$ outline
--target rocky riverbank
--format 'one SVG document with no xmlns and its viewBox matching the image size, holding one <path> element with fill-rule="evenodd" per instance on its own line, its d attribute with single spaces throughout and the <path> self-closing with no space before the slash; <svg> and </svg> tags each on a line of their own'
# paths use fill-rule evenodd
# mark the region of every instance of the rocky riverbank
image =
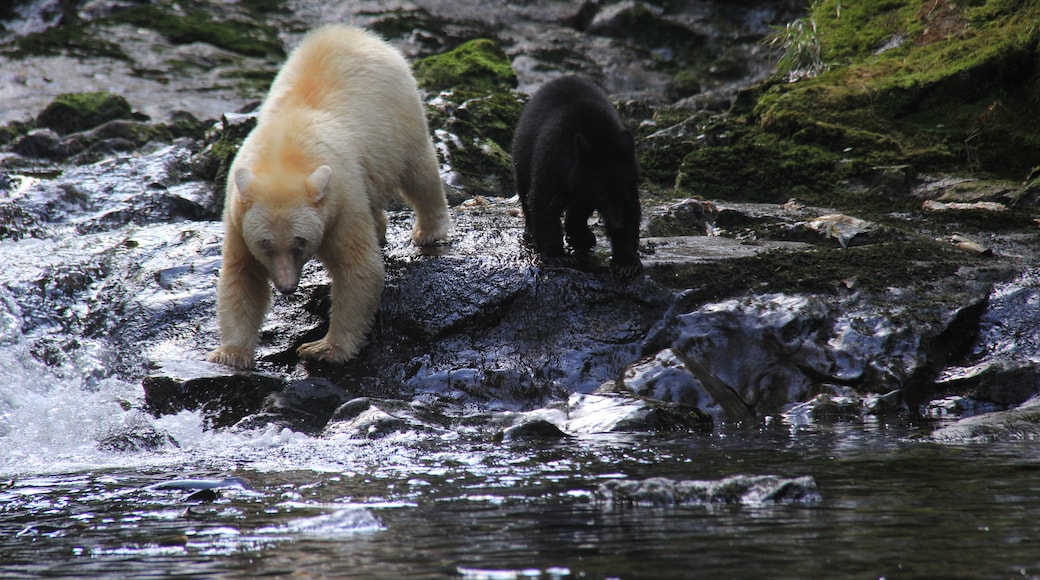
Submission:
<svg viewBox="0 0 1040 580">
<path fill-rule="evenodd" d="M 1035 8 L 990 3 L 978 9 L 949 2 L 897 2 L 882 10 L 818 3 L 810 15 L 801 14 L 802 2 L 680 3 L 529 3 L 522 6 L 427 2 L 389 9 L 376 2 L 259 2 L 222 3 L 48 2 L 19 2 L 3 19 L 0 153 L 0 291 L 5 337 L 28 362 L 88 387 L 111 376 L 143 383 L 143 395 L 124 404 L 155 414 L 202 408 L 214 429 L 277 424 L 310 433 L 376 437 L 400 430 L 447 432 L 508 440 L 610 431 L 710 431 L 713 421 L 783 417 L 789 421 L 904 421 L 1015 408 L 1038 393 L 1037 193 L 1038 133 L 1022 120 L 1036 117 L 1038 35 Z M 240 375 L 201 361 L 217 340 L 213 295 L 220 262 L 222 180 L 266 83 L 301 32 L 326 19 L 349 20 L 375 29 L 406 50 L 423 89 L 457 228 L 451 244 L 424 252 L 409 245 L 410 211 L 394 210 L 384 253 L 389 276 L 370 344 L 347 366 L 328 366 L 296 360 L 295 347 L 324 333 L 329 278 L 312 263 L 296 297 L 277 300 L 262 333 L 258 373 Z M 625 282 L 610 277 L 602 244 L 578 270 L 543 268 L 519 242 L 523 225 L 509 173 L 509 139 L 528 90 L 561 71 L 585 73 L 605 85 L 636 134 L 644 180 L 643 277 Z M 816 26 L 820 63 L 769 76 L 777 56 L 763 41 L 769 34 L 790 53 L 799 27 L 774 28 L 809 18 Z M 167 445 L 170 438 L 143 436 L 138 428 L 109 445 Z M 1008 40 L 965 59 L 948 58 L 964 43 L 977 49 L 992 34 Z M 1008 423 L 998 437 L 1031 435 L 1025 420 Z"/>
</svg>

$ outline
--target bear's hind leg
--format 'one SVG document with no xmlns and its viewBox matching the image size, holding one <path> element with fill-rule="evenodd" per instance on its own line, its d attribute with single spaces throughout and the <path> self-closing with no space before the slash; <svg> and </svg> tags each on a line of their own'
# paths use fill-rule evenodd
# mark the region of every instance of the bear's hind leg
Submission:
<svg viewBox="0 0 1040 580">
<path fill-rule="evenodd" d="M 550 194 L 543 183 L 532 183 L 532 188 L 527 204 L 528 211 L 525 215 L 525 221 L 526 229 L 542 263 L 548 266 L 562 266 L 569 267 L 577 264 L 577 259 L 565 252 L 563 239 L 564 233 L 561 223 L 564 209 L 556 197 Z"/>
<path fill-rule="evenodd" d="M 428 245 L 447 239 L 451 226 L 451 221 L 445 196 L 440 179 L 436 156 L 431 143 L 427 140 L 428 146 L 407 166 L 401 181 L 401 194 L 415 210 L 416 220 L 412 234 L 413 242 L 417 245 Z"/>
</svg>

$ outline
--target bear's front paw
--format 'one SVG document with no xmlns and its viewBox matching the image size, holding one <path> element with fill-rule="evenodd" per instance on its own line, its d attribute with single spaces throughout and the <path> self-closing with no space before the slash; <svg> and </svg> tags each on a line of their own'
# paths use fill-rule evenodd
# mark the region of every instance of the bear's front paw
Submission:
<svg viewBox="0 0 1040 580">
<path fill-rule="evenodd" d="M 413 243 L 418 246 L 425 246 L 434 244 L 448 239 L 451 226 L 451 221 L 445 217 L 434 223 L 431 228 L 428 223 L 423 226 L 418 225 L 413 229 L 412 236 Z"/>
<path fill-rule="evenodd" d="M 343 364 L 354 358 L 357 353 L 360 349 L 360 344 L 352 348 L 345 347 L 332 343 L 327 337 L 320 340 L 303 344 L 297 350 L 298 355 L 302 358 L 317 360 L 338 364 Z"/>
<path fill-rule="evenodd" d="M 248 349 L 231 347 L 226 346 L 222 346 L 208 353 L 206 359 L 207 361 L 224 365 L 243 370 L 248 370 L 254 368 L 254 361 L 253 352 Z"/>
<path fill-rule="evenodd" d="M 641 273 L 643 269 L 641 261 L 636 257 L 631 259 L 612 259 L 610 265 L 611 272 L 614 277 L 620 279 L 626 279 L 631 278 Z"/>
</svg>

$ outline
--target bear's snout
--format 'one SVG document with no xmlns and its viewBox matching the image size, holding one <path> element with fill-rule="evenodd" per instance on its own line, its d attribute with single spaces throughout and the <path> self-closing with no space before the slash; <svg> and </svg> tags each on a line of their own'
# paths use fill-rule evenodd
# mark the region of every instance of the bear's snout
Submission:
<svg viewBox="0 0 1040 580">
<path fill-rule="evenodd" d="M 276 289 L 282 294 L 286 296 L 290 296 L 297 290 L 299 282 L 300 274 L 299 270 L 291 259 L 279 259 L 274 262 L 270 270 L 270 274 L 271 280 Z"/>
<path fill-rule="evenodd" d="M 290 296 L 295 293 L 298 286 L 299 285 L 295 283 L 288 285 L 284 285 L 276 284 L 275 286 L 278 291 L 285 296 Z"/>
</svg>

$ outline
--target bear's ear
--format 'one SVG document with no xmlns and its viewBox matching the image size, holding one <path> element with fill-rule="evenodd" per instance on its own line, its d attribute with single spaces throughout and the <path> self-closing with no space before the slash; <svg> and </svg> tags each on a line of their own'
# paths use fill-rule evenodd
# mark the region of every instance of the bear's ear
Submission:
<svg viewBox="0 0 1040 580">
<path fill-rule="evenodd" d="M 591 144 L 588 141 L 582 134 L 578 133 L 574 135 L 574 153 L 578 161 L 591 156 L 592 150 Z"/>
<path fill-rule="evenodd" d="M 251 191 L 255 180 L 255 176 L 251 170 L 243 167 L 236 170 L 234 174 L 234 182 L 238 192 L 238 196 L 240 201 L 247 204 L 251 202 Z"/>
<path fill-rule="evenodd" d="M 306 186 L 313 203 L 318 204 L 325 196 L 326 191 L 332 172 L 331 168 L 327 165 L 322 165 L 315 170 L 306 180 Z"/>
</svg>

